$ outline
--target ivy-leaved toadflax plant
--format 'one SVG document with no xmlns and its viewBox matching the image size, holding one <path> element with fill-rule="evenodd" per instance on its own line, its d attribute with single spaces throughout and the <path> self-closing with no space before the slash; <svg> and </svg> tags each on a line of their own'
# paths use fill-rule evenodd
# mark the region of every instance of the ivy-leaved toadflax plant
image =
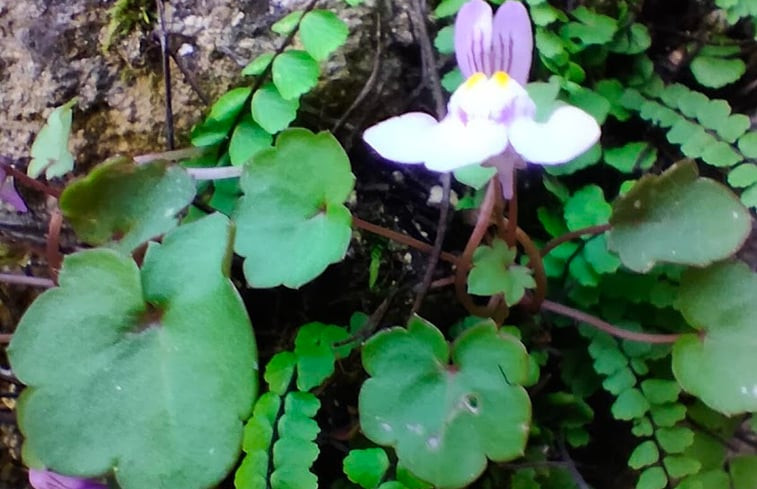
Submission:
<svg viewBox="0 0 757 489">
<path fill-rule="evenodd" d="M 466 80 L 452 95 L 448 104 L 448 114 L 440 121 L 425 113 L 413 112 L 390 118 L 364 131 L 363 139 L 384 158 L 401 163 L 414 164 L 423 163 L 429 169 L 442 172 L 485 161 L 503 171 L 512 171 L 517 155 L 529 162 L 546 165 L 564 163 L 583 153 L 599 139 L 600 129 L 594 118 L 582 110 L 566 104 L 557 107 L 543 123 L 535 120 L 536 106 L 524 87 L 528 80 L 533 48 L 533 34 L 528 13 L 521 2 L 511 0 L 502 5 L 494 16 L 489 5 L 484 0 L 470 0 L 460 9 L 455 22 L 455 50 L 457 62 Z"/>
</svg>

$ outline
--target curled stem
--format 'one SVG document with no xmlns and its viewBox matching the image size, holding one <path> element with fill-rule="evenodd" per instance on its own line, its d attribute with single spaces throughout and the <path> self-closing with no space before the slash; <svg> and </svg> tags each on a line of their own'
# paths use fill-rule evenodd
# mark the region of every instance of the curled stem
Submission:
<svg viewBox="0 0 757 489">
<path fill-rule="evenodd" d="M 585 312 L 548 300 L 543 300 L 541 304 L 541 309 L 550 311 L 576 320 L 589 325 L 613 336 L 627 340 L 655 344 L 669 344 L 673 343 L 680 338 L 681 334 L 660 334 L 646 333 L 631 331 L 621 328 Z"/>
<path fill-rule="evenodd" d="M 456 292 L 458 299 L 471 314 L 481 317 L 491 317 L 494 313 L 497 305 L 491 303 L 487 306 L 478 306 L 467 292 L 467 287 L 466 280 L 468 272 L 472 266 L 472 258 L 475 251 L 483 239 L 490 225 L 492 214 L 496 204 L 498 188 L 498 184 L 496 179 L 492 179 L 489 184 L 484 199 L 480 208 L 478 218 L 463 253 L 459 259 L 457 264 L 455 276 L 455 282 Z"/>
</svg>

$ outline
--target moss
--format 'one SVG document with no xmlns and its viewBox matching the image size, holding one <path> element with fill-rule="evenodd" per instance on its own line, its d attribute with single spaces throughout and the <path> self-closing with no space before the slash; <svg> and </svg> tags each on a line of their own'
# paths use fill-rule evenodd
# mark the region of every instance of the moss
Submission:
<svg viewBox="0 0 757 489">
<path fill-rule="evenodd" d="M 102 45 L 103 52 L 107 52 L 114 41 L 127 34 L 141 24 L 148 26 L 152 23 L 154 16 L 153 10 L 149 10 L 153 4 L 152 0 L 117 0 L 113 6 L 108 10 L 108 15 L 110 19 Z"/>
</svg>

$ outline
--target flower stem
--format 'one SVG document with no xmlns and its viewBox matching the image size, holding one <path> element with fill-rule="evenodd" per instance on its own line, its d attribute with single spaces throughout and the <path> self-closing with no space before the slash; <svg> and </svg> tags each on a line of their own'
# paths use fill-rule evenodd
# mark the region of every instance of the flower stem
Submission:
<svg viewBox="0 0 757 489">
<path fill-rule="evenodd" d="M 241 176 L 243 169 L 241 166 L 228 166 L 224 167 L 204 168 L 187 168 L 187 173 L 195 179 L 198 180 L 220 180 L 224 179 L 237 178 Z"/>
<path fill-rule="evenodd" d="M 62 213 L 57 207 L 51 214 L 48 229 L 48 233 L 46 247 L 46 254 L 49 270 L 54 282 L 57 283 L 58 275 L 63 259 L 60 249 L 60 236 L 62 225 Z"/>
<path fill-rule="evenodd" d="M 545 256 L 552 250 L 563 243 L 580 237 L 584 235 L 590 234 L 594 235 L 603 233 L 611 229 L 611 224 L 604 224 L 602 225 L 592 226 L 576 230 L 576 231 L 569 232 L 555 238 L 547 243 L 541 250 L 541 256 Z"/>
<path fill-rule="evenodd" d="M 207 148 L 199 147 L 191 147 L 189 148 L 185 148 L 167 151 L 134 156 L 132 159 L 138 165 L 146 164 L 157 161 L 180 161 L 180 160 L 196 158 L 202 156 L 207 152 Z"/>
<path fill-rule="evenodd" d="M 450 204 L 451 182 L 451 178 L 450 173 L 446 172 L 441 177 L 443 189 L 443 193 L 440 205 L 440 210 L 436 234 L 434 244 L 430 254 L 424 276 L 411 309 L 411 315 L 417 314 L 429 289 L 440 257 L 446 231 Z"/>
<path fill-rule="evenodd" d="M 489 304 L 489 306 L 478 306 L 467 292 L 467 276 L 468 272 L 472 266 L 472 258 L 475 251 L 483 239 L 491 223 L 491 218 L 496 202 L 496 193 L 499 192 L 497 179 L 491 179 L 484 198 L 480 208 L 478 218 L 463 253 L 458 261 L 455 276 L 456 296 L 470 314 L 481 317 L 491 317 L 495 312 L 491 306 L 496 308 L 497 304 Z"/>
<path fill-rule="evenodd" d="M 682 336 L 679 334 L 660 334 L 646 333 L 631 331 L 621 328 L 582 311 L 548 300 L 543 300 L 541 304 L 541 309 L 550 311 L 586 324 L 619 338 L 633 341 L 656 344 L 672 344 Z"/>
<path fill-rule="evenodd" d="M 7 161 L 5 157 L 1 157 L 0 163 L 9 175 L 22 184 L 46 194 L 57 199 L 60 197 L 61 191 L 30 177 L 23 172 L 15 168 Z"/>
<path fill-rule="evenodd" d="M 0 282 L 10 284 L 25 285 L 33 287 L 48 288 L 54 287 L 55 283 L 51 279 L 17 274 L 5 273 L 0 273 Z"/>
<path fill-rule="evenodd" d="M 353 216 L 353 226 L 375 234 L 427 253 L 431 253 L 435 247 L 406 235 L 363 220 L 357 217 Z M 454 255 L 446 252 L 440 252 L 440 259 L 456 265 L 460 259 Z"/>
</svg>

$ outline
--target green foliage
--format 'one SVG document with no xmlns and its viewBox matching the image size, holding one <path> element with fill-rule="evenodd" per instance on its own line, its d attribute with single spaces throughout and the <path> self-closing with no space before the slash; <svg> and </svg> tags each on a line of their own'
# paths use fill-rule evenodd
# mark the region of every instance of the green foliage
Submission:
<svg viewBox="0 0 757 489">
<path fill-rule="evenodd" d="M 347 249 L 351 234 L 351 215 L 343 203 L 352 191 L 354 180 L 346 154 L 334 137 L 327 133 L 314 134 L 304 129 L 291 129 L 279 135 L 274 148 L 261 151 L 246 167 L 240 183 L 244 194 L 235 212 L 235 219 L 238 229 L 234 250 L 245 258 L 244 273 L 250 285 L 256 287 L 271 287 L 282 284 L 296 289 L 317 276 L 330 264 L 342 259 Z"/>
<path fill-rule="evenodd" d="M 726 414 L 757 411 L 757 365 L 751 342 L 746 339 L 755 337 L 755 292 L 757 288 L 757 277 L 745 264 L 736 262 L 723 262 L 701 270 L 693 269 L 684 274 L 677 306 L 692 327 L 698 330 L 698 334 L 686 334 L 676 342 L 673 352 L 673 370 L 677 379 L 685 390 L 695 395 L 712 408 Z"/>
<path fill-rule="evenodd" d="M 286 128 L 296 117 L 297 111 L 299 107 L 299 101 L 297 98 L 288 100 L 283 97 L 277 88 L 273 83 L 264 84 L 253 96 L 251 103 L 251 114 L 255 122 L 268 132 L 273 134 Z"/>
<path fill-rule="evenodd" d="M 366 437 L 379 444 L 393 446 L 400 462 L 415 474 L 438 487 L 461 487 L 473 481 L 486 467 L 486 460 L 507 461 L 522 455 L 528 435 L 530 416 L 530 401 L 521 384 L 527 380 L 529 364 L 525 348 L 514 337 L 497 331 L 493 324 L 485 322 L 468 329 L 457 338 L 451 349 L 440 332 L 432 325 L 416 317 L 410 321 L 408 328 L 393 328 L 377 334 L 363 346 L 363 365 L 371 377 L 362 385 L 359 401 L 360 424 Z"/>
<path fill-rule="evenodd" d="M 316 441 L 337 438 L 349 448 L 336 488 L 358 485 L 364 489 L 443 489 L 471 485 L 523 489 L 571 489 L 585 486 L 578 475 L 586 464 L 569 462 L 572 448 L 591 445 L 606 416 L 593 416 L 599 399 L 610 397 L 610 414 L 636 438 L 616 436 L 641 489 L 744 489 L 754 486 L 757 458 L 728 453 L 722 444 L 747 425 L 742 413 L 757 411 L 752 311 L 753 271 L 730 260 L 750 231 L 752 218 L 719 178 L 741 191 L 741 203 L 757 208 L 757 136 L 747 115 L 734 113 L 728 102 L 662 79 L 661 53 L 684 53 L 695 84 L 710 88 L 741 86 L 754 11 L 748 0 L 715 0 L 735 29 L 717 25 L 715 12 L 693 29 L 703 46 L 644 24 L 652 20 L 638 2 L 580 2 L 568 12 L 558 1 L 526 0 L 535 31 L 535 58 L 527 91 L 536 104 L 536 120 L 544 123 L 556 106 L 567 102 L 588 112 L 603 126 L 602 140 L 570 163 L 520 171 L 519 233 L 531 234 L 512 248 L 496 237 L 492 220 L 467 277 L 469 293 L 505 296 L 493 314 L 505 327 L 476 318 L 449 318 L 451 345 L 434 326 L 414 316 L 407 328 L 384 329 L 365 342 L 361 354 L 368 375 L 358 399 L 360 425 L 333 425 L 337 399 L 326 398 L 328 432 L 320 434 L 317 395 L 345 394 L 362 377 L 350 355 L 386 313 L 395 318 L 407 301 L 385 301 L 373 316 L 355 313 L 348 329 L 307 317 L 295 336 L 274 339 L 273 350 L 291 342 L 292 350 L 275 352 L 264 371 L 268 391 L 256 399 L 255 351 L 247 315 L 227 276 L 232 246 L 242 259 L 248 285 L 300 287 L 346 256 L 352 222 L 345 204 L 355 186 L 347 155 L 332 135 L 288 128 L 298 115 L 300 99 L 318 85 L 322 63 L 348 39 L 348 25 L 327 9 L 291 12 L 271 28 L 281 36 L 276 52 L 260 52 L 242 71 L 248 84 L 221 95 L 192 133 L 192 143 L 203 148 L 201 156 L 180 164 L 212 174 L 216 167 L 239 166 L 215 175 L 243 174 L 196 186 L 183 169 L 160 162 L 138 168 L 125 161 L 108 162 L 65 189 L 59 203 L 65 218 L 83 242 L 115 248 L 78 252 L 65 259 L 59 286 L 41 295 L 24 317 L 9 350 L 15 373 L 32 385 L 19 399 L 19 423 L 27 438 L 24 455 L 28 464 L 80 475 L 114 475 L 122 487 L 211 487 L 232 468 L 240 442 L 245 455 L 234 477 L 238 489 L 318 489 L 313 463 L 320 453 Z M 74 163 L 67 149 L 71 103 L 55 111 L 33 146 L 29 175 L 66 173 Z M 355 249 L 355 264 L 366 264 L 348 283 L 368 284 L 372 294 L 385 295 L 385 287 L 407 292 L 394 275 L 394 249 L 367 243 Z M 471 187 L 456 208 L 476 210 L 496 169 L 474 164 L 455 172 L 456 179 Z M 453 64 L 454 27 L 444 20 L 433 42 L 447 68 L 441 84 L 452 93 L 464 80 Z M 438 20 L 455 14 L 466 0 L 441 0 L 433 13 Z M 126 253 L 165 233 L 163 244 L 149 243 L 141 271 Z M 198 217 L 208 206 L 233 217 L 237 232 L 224 216 Z M 555 298 L 580 309 L 557 314 Z M 693 160 L 667 168 L 678 152 Z M 533 186 L 533 176 L 541 171 L 546 192 Z M 548 238 L 554 240 L 541 261 L 538 249 Z M 698 177 L 697 163 L 714 167 L 703 172 L 714 179 Z M 362 41 L 344 60 L 364 54 Z M 654 33 L 654 60 L 647 54 Z M 713 7 L 698 1 L 697 13 Z M 146 9 L 132 11 L 150 21 Z M 240 423 L 255 406 L 243 430 Z"/>
<path fill-rule="evenodd" d="M 628 193 L 617 199 L 613 206 L 612 227 L 608 235 L 608 243 L 611 249 L 618 252 L 623 263 L 633 270 L 641 272 L 650 270 L 655 263 L 660 261 L 703 266 L 731 255 L 740 248 L 751 229 L 749 213 L 729 190 L 713 180 L 698 177 L 697 167 L 691 162 L 683 162 L 675 165 L 659 176 L 647 175 L 640 179 Z"/>
<path fill-rule="evenodd" d="M 263 53 L 258 56 L 248 63 L 242 71 L 241 74 L 247 76 L 255 76 L 263 74 L 266 70 L 271 64 L 274 58 L 274 53 Z"/>
<path fill-rule="evenodd" d="M 75 98 L 54 109 L 48 117 L 46 123 L 37 135 L 31 147 L 31 161 L 27 169 L 27 174 L 32 178 L 37 178 L 44 172 L 47 179 L 64 176 L 74 168 L 74 157 L 68 148 L 71 129 L 73 108 L 77 102 Z"/>
<path fill-rule="evenodd" d="M 262 150 L 272 147 L 273 136 L 252 120 L 251 114 L 245 114 L 239 124 L 234 128 L 228 150 L 229 157 L 231 165 L 238 166 L 244 164 Z"/>
<path fill-rule="evenodd" d="M 211 146 L 219 143 L 226 139 L 234 126 L 237 118 L 242 111 L 251 93 L 251 89 L 247 87 L 240 87 L 231 90 L 219 98 L 213 105 L 209 114 L 203 122 L 192 131 L 192 144 L 196 146 Z"/>
<path fill-rule="evenodd" d="M 711 88 L 720 88 L 736 81 L 742 77 L 746 70 L 746 65 L 741 59 L 729 57 L 740 55 L 740 48 L 737 46 L 705 46 L 698 53 L 691 62 L 690 67 L 692 73 L 699 83 L 704 86 Z"/>
<path fill-rule="evenodd" d="M 305 15 L 301 22 L 299 33 L 306 51 L 315 59 L 321 61 L 327 59 L 331 53 L 344 44 L 347 39 L 349 32 L 347 25 L 333 13 L 327 10 L 313 10 Z"/>
<path fill-rule="evenodd" d="M 298 374 L 297 379 L 298 390 L 307 391 L 323 383 L 334 371 L 334 365 L 337 358 L 341 358 L 349 354 L 351 347 L 347 345 L 337 349 L 333 345 L 348 339 L 349 335 L 344 328 L 320 323 L 309 323 L 300 328 L 296 337 L 294 352 Z"/>
<path fill-rule="evenodd" d="M 631 142 L 619 147 L 606 149 L 604 153 L 604 160 L 609 165 L 624 173 L 631 173 L 638 169 L 649 170 L 654 164 L 657 159 L 657 149 L 646 142 Z"/>
<path fill-rule="evenodd" d="M 351 481 L 359 485 L 364 489 L 373 489 L 379 486 L 389 467 L 389 460 L 384 450 L 380 448 L 369 448 L 371 449 L 352 450 L 344 460 L 343 465 L 344 472 Z"/>
<path fill-rule="evenodd" d="M 510 306 L 517 304 L 525 294 L 526 289 L 534 288 L 536 284 L 532 276 L 531 269 L 527 267 L 515 264 L 517 249 L 509 248 L 505 242 L 497 239 L 493 241 L 492 246 L 482 245 L 475 250 L 472 261 L 473 267 L 468 276 L 468 289 L 470 293 L 478 295 L 487 296 L 503 293 L 506 303 Z"/>
<path fill-rule="evenodd" d="M 60 208 L 65 218 L 69 221 L 81 240 L 92 245 L 107 245 L 125 253 L 130 252 L 146 241 L 169 231 L 178 224 L 177 214 L 190 204 L 195 194 L 195 183 L 182 168 L 160 162 L 139 166 L 125 158 L 116 158 L 99 165 L 85 177 L 69 185 L 60 198 Z"/>
<path fill-rule="evenodd" d="M 307 390 L 317 387 L 333 373 L 335 359 L 348 356 L 355 343 L 337 344 L 349 338 L 348 332 L 342 327 L 320 323 L 309 323 L 300 328 L 296 337 L 294 351 L 283 351 L 274 355 L 265 368 L 264 378 L 270 389 L 255 402 L 253 414 L 245 426 L 242 448 L 246 454 L 235 475 L 235 488 L 240 489 L 317 489 L 317 477 L 309 470 L 320 450 L 314 441 L 321 430 L 314 418 L 320 407 L 320 401 Z M 355 458 L 368 462 L 358 454 Z M 370 469 L 363 466 L 363 474 Z"/>
<path fill-rule="evenodd" d="M 105 249 L 83 251 L 67 256 L 60 273 L 60 286 L 44 293 L 26 312 L 8 349 L 14 371 L 28 386 L 19 402 L 20 426 L 26 438 L 24 450 L 26 458 L 63 473 L 90 476 L 113 471 L 122 488 L 204 488 L 219 482 L 237 458 L 243 423 L 256 392 L 256 351 L 249 320 L 241 300 L 227 277 L 232 229 L 226 217 L 216 214 L 179 228 L 166 235 L 162 244 L 150 244 L 141 271 L 130 257 Z"/>
<path fill-rule="evenodd" d="M 102 52 L 107 53 L 115 40 L 131 31 L 140 23 L 147 25 L 151 22 L 150 16 L 147 9 L 153 5 L 149 0 L 116 0 L 108 10 L 109 22 L 102 43 Z"/>
<path fill-rule="evenodd" d="M 757 482 L 757 455 L 742 455 L 732 459 L 730 462 L 730 471 L 734 489 L 746 489 L 753 488 Z"/>
<path fill-rule="evenodd" d="M 274 59 L 272 68 L 273 82 L 283 99 L 288 100 L 296 99 L 301 95 L 311 90 L 317 83 L 319 75 L 319 68 L 317 63 L 306 51 L 292 50 L 287 50 Z"/>
<path fill-rule="evenodd" d="M 734 24 L 742 18 L 746 18 L 750 16 L 755 20 L 757 20 L 757 6 L 749 0 L 715 0 L 715 4 L 726 11 L 728 23 Z"/>
<path fill-rule="evenodd" d="M 305 12 L 298 10 L 288 14 L 276 22 L 271 26 L 271 30 L 275 33 L 282 35 L 288 35 L 297 28 Z"/>
</svg>

